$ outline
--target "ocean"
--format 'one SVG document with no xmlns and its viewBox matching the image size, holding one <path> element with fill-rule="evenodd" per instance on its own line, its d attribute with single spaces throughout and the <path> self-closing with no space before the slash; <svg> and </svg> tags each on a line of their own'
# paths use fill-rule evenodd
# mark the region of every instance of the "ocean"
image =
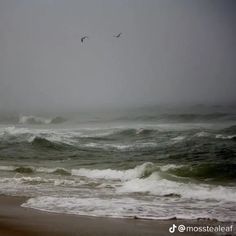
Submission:
<svg viewBox="0 0 236 236">
<path fill-rule="evenodd" d="M 105 217 L 155 219 L 216 219 L 220 221 L 236 221 L 236 115 L 232 113 L 215 113 L 165 113 L 157 115 L 143 113 L 120 116 L 93 116 L 71 119 L 59 117 L 49 118 L 22 115 L 16 119 L 1 120 L 0 129 L 0 194 L 30 197 L 22 206 L 52 212 Z"/>
</svg>

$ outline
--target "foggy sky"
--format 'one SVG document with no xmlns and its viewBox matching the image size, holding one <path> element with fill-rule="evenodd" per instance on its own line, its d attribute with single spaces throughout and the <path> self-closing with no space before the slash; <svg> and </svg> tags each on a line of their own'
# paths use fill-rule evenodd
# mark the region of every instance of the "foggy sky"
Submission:
<svg viewBox="0 0 236 236">
<path fill-rule="evenodd" d="M 234 0 L 102 0 L 39 0 L 0 0 L 0 109 L 26 110 L 35 109 L 77 109 L 89 107 L 124 106 L 170 103 L 178 104 L 185 103 L 229 103 L 236 102 L 236 5 Z M 82 45 L 79 38 L 88 34 L 89 38 Z M 113 34 L 123 32 L 120 38 L 114 38 Z"/>
</svg>

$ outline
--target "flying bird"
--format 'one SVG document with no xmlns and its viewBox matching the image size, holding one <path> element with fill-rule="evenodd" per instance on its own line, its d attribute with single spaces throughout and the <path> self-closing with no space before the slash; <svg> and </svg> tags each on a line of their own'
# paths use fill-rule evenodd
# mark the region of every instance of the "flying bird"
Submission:
<svg viewBox="0 0 236 236">
<path fill-rule="evenodd" d="M 83 43 L 85 39 L 88 39 L 88 36 L 84 36 L 82 37 L 81 38 L 81 43 Z"/>
<path fill-rule="evenodd" d="M 112 36 L 118 38 L 120 37 L 122 33 L 119 33 L 119 34 Z"/>
</svg>

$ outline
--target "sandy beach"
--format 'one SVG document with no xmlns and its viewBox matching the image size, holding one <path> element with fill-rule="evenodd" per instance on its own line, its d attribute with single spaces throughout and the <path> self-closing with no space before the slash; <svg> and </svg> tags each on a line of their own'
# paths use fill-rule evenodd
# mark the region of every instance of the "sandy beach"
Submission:
<svg viewBox="0 0 236 236">
<path fill-rule="evenodd" d="M 93 217 L 89 217 L 72 215 L 51 213 L 21 207 L 20 205 L 28 199 L 21 197 L 0 196 L 0 236 L 13 236 L 17 235 L 32 236 L 30 235 L 39 236 L 55 235 L 60 236 L 64 235 L 93 236 L 100 236 L 120 235 L 118 236 L 127 235 L 131 236 L 154 235 L 171 235 L 168 230 L 172 224 L 199 225 L 217 225 L 217 222 L 209 221 L 192 221 L 168 220 L 164 221 L 131 219 L 117 219 Z M 203 235 L 199 233 L 184 233 L 184 235 Z M 174 235 L 183 235 L 183 233 L 174 232 Z M 217 235 L 212 233 L 204 233 L 204 235 Z"/>
</svg>

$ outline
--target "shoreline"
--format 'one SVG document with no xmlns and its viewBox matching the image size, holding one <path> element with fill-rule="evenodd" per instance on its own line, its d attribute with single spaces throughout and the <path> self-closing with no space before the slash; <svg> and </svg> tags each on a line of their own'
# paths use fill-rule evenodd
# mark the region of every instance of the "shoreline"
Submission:
<svg viewBox="0 0 236 236">
<path fill-rule="evenodd" d="M 124 219 L 99 217 L 81 216 L 69 214 L 54 213 L 21 207 L 21 204 L 25 202 L 28 198 L 26 197 L 17 197 L 2 195 L 0 195 L 0 236 L 54 236 L 68 236 L 72 235 L 85 236 L 120 236 L 124 235 L 131 236 L 159 236 L 171 235 L 168 228 L 174 224 L 178 225 L 183 224 L 187 226 L 205 226 L 227 225 L 227 223 L 222 223 L 211 220 L 175 220 L 177 219 L 169 220 L 153 220 L 131 219 Z M 184 235 L 203 235 L 200 233 L 190 233 L 184 232 Z M 204 233 L 204 235 L 221 235 L 223 234 L 209 233 Z M 175 232 L 174 235 L 183 235 L 183 233 Z M 231 233 L 229 235 L 236 235 Z"/>
</svg>

